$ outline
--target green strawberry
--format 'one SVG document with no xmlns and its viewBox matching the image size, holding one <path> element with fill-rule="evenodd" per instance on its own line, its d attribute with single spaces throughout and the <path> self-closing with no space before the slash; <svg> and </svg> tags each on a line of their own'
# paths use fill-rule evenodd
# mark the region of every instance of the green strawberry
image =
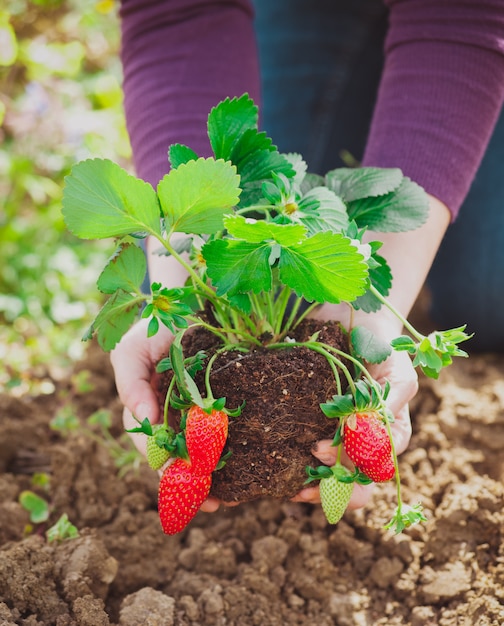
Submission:
<svg viewBox="0 0 504 626">
<path fill-rule="evenodd" d="M 146 458 L 149 465 L 153 470 L 159 470 L 167 461 L 171 455 L 167 447 L 173 448 L 174 437 L 174 433 L 171 428 L 167 429 L 164 425 L 159 424 L 152 427 L 152 435 L 147 438 Z"/>
<path fill-rule="evenodd" d="M 154 436 L 149 436 L 147 439 L 146 457 L 149 465 L 153 470 L 158 470 L 166 463 L 170 456 L 169 451 L 159 446 Z"/>
<path fill-rule="evenodd" d="M 354 482 L 343 482 L 339 480 L 338 475 L 351 475 L 342 465 L 338 465 L 333 468 L 333 475 L 320 479 L 320 495 L 322 508 L 327 520 L 331 524 L 336 524 L 342 517 L 348 505 L 353 491 Z"/>
</svg>

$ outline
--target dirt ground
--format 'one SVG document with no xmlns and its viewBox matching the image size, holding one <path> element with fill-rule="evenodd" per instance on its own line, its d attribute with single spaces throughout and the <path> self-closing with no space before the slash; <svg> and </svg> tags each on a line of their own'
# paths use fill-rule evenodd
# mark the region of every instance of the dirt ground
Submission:
<svg viewBox="0 0 504 626">
<path fill-rule="evenodd" d="M 458 361 L 435 382 L 422 378 L 420 392 L 412 404 L 414 434 L 409 450 L 400 457 L 405 500 L 423 502 L 429 522 L 397 536 L 383 529 L 395 506 L 394 484 L 377 486 L 372 501 L 365 509 L 347 513 L 337 526 L 328 526 L 319 507 L 264 499 L 212 514 L 200 513 L 184 532 L 172 538 L 162 534 L 157 516 L 157 475 L 144 463 L 121 478 L 107 447 L 80 428 L 65 435 L 50 428 L 49 421 L 70 406 L 83 423 L 95 410 L 108 409 L 113 415 L 112 435 L 121 435 L 120 409 L 107 356 L 92 348 L 71 377 L 54 382 L 54 392 L 36 397 L 0 396 L 0 625 L 45 626 L 195 626 L 279 626 L 283 625 L 352 626 L 496 626 L 504 624 L 504 357 L 486 355 Z M 49 523 L 28 529 L 29 517 L 17 500 L 24 489 L 35 490 L 51 502 Z M 48 544 L 44 532 L 65 512 L 81 533 L 79 538 Z M 48 491 L 32 485 L 33 472 L 45 472 L 51 477 Z M 88 390 L 75 382 L 78 371 L 90 371 Z"/>
</svg>

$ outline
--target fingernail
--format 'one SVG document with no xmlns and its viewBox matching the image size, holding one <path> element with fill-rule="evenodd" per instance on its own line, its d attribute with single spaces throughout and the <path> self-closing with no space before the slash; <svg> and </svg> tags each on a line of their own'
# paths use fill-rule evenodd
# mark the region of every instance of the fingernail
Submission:
<svg viewBox="0 0 504 626">
<path fill-rule="evenodd" d="M 135 417 L 138 419 L 142 420 L 147 417 L 149 417 L 150 408 L 148 404 L 143 402 L 137 405 L 135 412 Z"/>
</svg>

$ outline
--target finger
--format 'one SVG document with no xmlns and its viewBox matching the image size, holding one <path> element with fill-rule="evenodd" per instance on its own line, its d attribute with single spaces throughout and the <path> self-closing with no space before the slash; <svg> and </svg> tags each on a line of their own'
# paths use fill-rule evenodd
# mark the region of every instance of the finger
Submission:
<svg viewBox="0 0 504 626">
<path fill-rule="evenodd" d="M 158 400 L 155 393 L 151 385 L 151 369 L 152 365 L 145 360 L 138 354 L 134 359 L 118 352 L 113 355 L 111 359 L 114 370 L 117 390 L 121 401 L 138 419 L 142 420 L 147 416 L 152 423 L 158 422 L 159 412 Z"/>
<path fill-rule="evenodd" d="M 337 459 L 337 447 L 332 445 L 332 440 L 328 439 L 318 441 L 313 447 L 312 450 L 312 454 L 320 461 L 325 465 L 331 466 L 335 464 Z"/>
<path fill-rule="evenodd" d="M 405 407 L 418 391 L 418 377 L 416 372 L 412 365 L 409 355 L 404 352 L 393 354 L 394 364 L 389 377 L 390 389 L 387 399 L 387 406 L 395 417 Z"/>
<path fill-rule="evenodd" d="M 403 453 L 408 447 L 412 434 L 412 428 L 408 404 L 406 405 L 395 415 L 395 420 L 391 425 L 392 434 L 396 452 L 398 456 Z"/>
<path fill-rule="evenodd" d="M 222 505 L 228 508 L 234 507 L 239 505 L 239 502 L 225 502 L 219 499 L 212 496 L 209 496 L 204 502 L 201 507 L 201 510 L 205 512 L 214 512 L 218 510 L 221 504 Z"/>
<path fill-rule="evenodd" d="M 348 510 L 353 510 L 361 508 L 367 504 L 371 497 L 374 489 L 374 484 L 362 485 L 355 483 L 351 498 L 348 505 Z M 296 496 L 291 499 L 294 502 L 302 502 L 314 504 L 320 503 L 320 491 L 319 486 L 303 488 Z"/>
<path fill-rule="evenodd" d="M 211 496 L 210 495 L 203 503 L 200 508 L 200 510 L 204 512 L 211 513 L 217 511 L 219 508 L 221 503 L 218 499 Z"/>
</svg>

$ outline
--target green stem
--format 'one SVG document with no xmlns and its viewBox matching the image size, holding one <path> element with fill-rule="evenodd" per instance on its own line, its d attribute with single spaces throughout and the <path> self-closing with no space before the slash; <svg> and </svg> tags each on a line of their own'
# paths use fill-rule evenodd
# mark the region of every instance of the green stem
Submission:
<svg viewBox="0 0 504 626">
<path fill-rule="evenodd" d="M 216 297 L 214 290 L 207 285 L 194 270 L 189 263 L 187 263 L 181 255 L 170 245 L 169 241 L 158 235 L 157 238 L 163 246 L 189 274 L 193 282 L 199 286 L 210 300 L 215 301 Z M 167 236 L 169 237 L 174 233 L 170 231 Z"/>
<path fill-rule="evenodd" d="M 266 220 L 264 221 L 269 221 L 271 217 L 270 212 L 272 210 L 278 210 L 274 205 L 252 205 L 235 211 L 235 215 L 240 215 L 253 212 L 259 212 L 264 213 Z"/>
<path fill-rule="evenodd" d="M 262 346 L 261 342 L 257 338 L 242 330 L 230 327 L 229 328 L 225 327 L 218 328 L 204 321 L 197 317 L 189 316 L 186 318 L 192 322 L 191 327 L 200 326 L 208 330 L 220 338 L 224 344 L 229 344 L 228 335 L 236 335 L 240 336 L 247 341 L 258 346 Z"/>
<path fill-rule="evenodd" d="M 210 400 L 214 401 L 215 399 L 212 392 L 210 381 L 210 375 L 212 367 L 219 354 L 229 349 L 229 346 L 225 346 L 215 352 L 209 360 L 205 372 L 205 383 L 206 395 Z"/>
<path fill-rule="evenodd" d="M 276 313 L 275 336 L 283 336 L 288 332 L 297 313 L 301 302 L 301 298 L 297 298 L 293 305 L 289 315 L 288 320 L 284 323 L 285 314 L 289 303 L 291 292 L 290 288 L 284 287 L 276 303 Z"/>
<path fill-rule="evenodd" d="M 163 423 L 166 429 L 169 427 L 168 419 L 169 403 L 174 386 L 175 385 L 176 377 L 172 376 L 165 398 L 163 413 Z"/>
<path fill-rule="evenodd" d="M 313 302 L 297 319 L 295 323 L 292 327 L 293 330 L 298 327 L 301 322 L 314 310 L 319 306 L 320 306 L 320 302 Z M 291 325 L 293 320 L 289 320 Z"/>
<path fill-rule="evenodd" d="M 425 338 L 422 334 L 418 332 L 398 310 L 371 284 L 369 289 L 375 297 L 379 299 L 381 303 L 389 309 L 394 315 L 413 336 L 420 342 Z"/>
</svg>

